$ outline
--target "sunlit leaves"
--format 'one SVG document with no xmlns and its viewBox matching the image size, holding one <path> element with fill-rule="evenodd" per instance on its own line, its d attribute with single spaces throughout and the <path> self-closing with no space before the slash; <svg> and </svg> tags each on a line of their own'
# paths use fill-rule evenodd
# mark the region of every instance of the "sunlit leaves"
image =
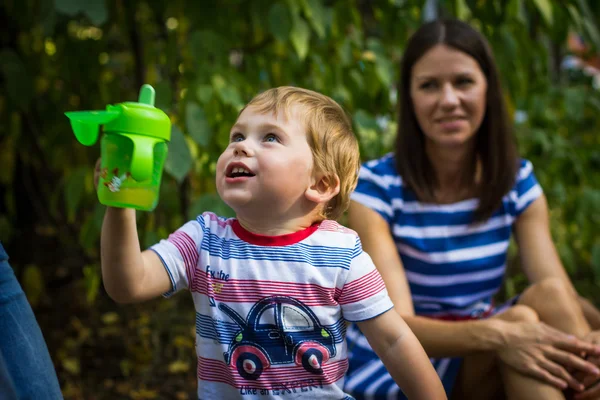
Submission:
<svg viewBox="0 0 600 400">
<path fill-rule="evenodd" d="M 302 60 L 306 57 L 309 49 L 310 29 L 307 23 L 303 19 L 295 18 L 293 23 L 293 27 L 291 33 L 291 41 L 294 48 L 299 58 Z"/>
<path fill-rule="evenodd" d="M 533 0 L 543 17 L 547 24 L 552 24 L 553 20 L 553 15 L 552 4 L 550 0 Z"/>
</svg>

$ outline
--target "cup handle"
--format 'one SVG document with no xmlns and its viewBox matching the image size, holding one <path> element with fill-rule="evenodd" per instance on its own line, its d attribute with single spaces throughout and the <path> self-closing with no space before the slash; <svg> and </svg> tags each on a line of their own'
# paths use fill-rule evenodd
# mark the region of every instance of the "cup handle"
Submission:
<svg viewBox="0 0 600 400">
<path fill-rule="evenodd" d="M 120 134 L 127 137 L 133 142 L 133 150 L 130 170 L 132 178 L 139 182 L 145 181 L 151 179 L 154 168 L 154 145 L 161 140 L 156 138 L 139 135 L 135 135 L 122 133 Z"/>
</svg>

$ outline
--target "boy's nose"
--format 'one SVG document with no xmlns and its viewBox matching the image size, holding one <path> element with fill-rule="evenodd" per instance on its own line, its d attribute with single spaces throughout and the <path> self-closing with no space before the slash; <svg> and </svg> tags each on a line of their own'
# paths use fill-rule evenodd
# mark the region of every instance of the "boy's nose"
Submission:
<svg viewBox="0 0 600 400">
<path fill-rule="evenodd" d="M 237 156 L 244 156 L 249 157 L 253 155 L 253 152 L 244 140 L 239 142 L 236 142 L 234 149 L 234 155 Z"/>
</svg>

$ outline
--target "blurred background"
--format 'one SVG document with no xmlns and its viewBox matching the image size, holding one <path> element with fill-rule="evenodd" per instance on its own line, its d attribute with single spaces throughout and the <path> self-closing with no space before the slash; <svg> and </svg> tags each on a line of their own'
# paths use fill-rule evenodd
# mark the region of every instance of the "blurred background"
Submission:
<svg viewBox="0 0 600 400">
<path fill-rule="evenodd" d="M 195 399 L 194 313 L 191 299 L 185 292 L 169 300 L 158 300 L 139 305 L 119 306 L 108 298 L 102 286 L 99 265 L 99 237 L 104 208 L 99 205 L 93 187 L 93 166 L 99 155 L 99 144 L 86 148 L 76 141 L 64 112 L 75 110 L 103 110 L 107 104 L 136 100 L 140 86 L 147 82 L 157 89 L 157 106 L 167 112 L 174 124 L 159 205 L 154 213 L 138 213 L 142 246 L 151 245 L 202 211 L 211 210 L 227 216 L 232 213 L 215 195 L 214 172 L 217 157 L 228 142 L 228 132 L 241 106 L 261 90 L 280 85 L 297 85 L 329 94 L 351 113 L 365 161 L 391 151 L 396 127 L 396 83 L 406 38 L 425 20 L 450 15 L 470 22 L 490 40 L 498 62 L 522 154 L 531 160 L 551 206 L 552 233 L 563 262 L 581 294 L 600 302 L 600 93 L 599 28 L 600 2 L 589 0 L 176 0 L 2 0 L 0 10 L 0 236 L 45 335 L 66 399 Z M 524 287 L 524 277 L 512 272 L 499 297 L 511 296 Z M 513 251 L 510 262 L 513 271 L 517 262 Z"/>
</svg>

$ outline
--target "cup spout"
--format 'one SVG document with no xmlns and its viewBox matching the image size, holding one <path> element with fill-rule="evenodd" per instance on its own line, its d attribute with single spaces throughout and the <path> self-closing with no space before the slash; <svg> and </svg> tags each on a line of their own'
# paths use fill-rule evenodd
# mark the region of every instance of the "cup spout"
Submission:
<svg viewBox="0 0 600 400">
<path fill-rule="evenodd" d="M 85 146 L 91 146 L 97 141 L 99 134 L 99 129 L 100 125 L 108 123 L 119 116 L 120 112 L 110 111 L 78 111 L 74 112 L 66 112 L 65 114 L 70 120 L 71 126 L 78 141 Z"/>
</svg>

